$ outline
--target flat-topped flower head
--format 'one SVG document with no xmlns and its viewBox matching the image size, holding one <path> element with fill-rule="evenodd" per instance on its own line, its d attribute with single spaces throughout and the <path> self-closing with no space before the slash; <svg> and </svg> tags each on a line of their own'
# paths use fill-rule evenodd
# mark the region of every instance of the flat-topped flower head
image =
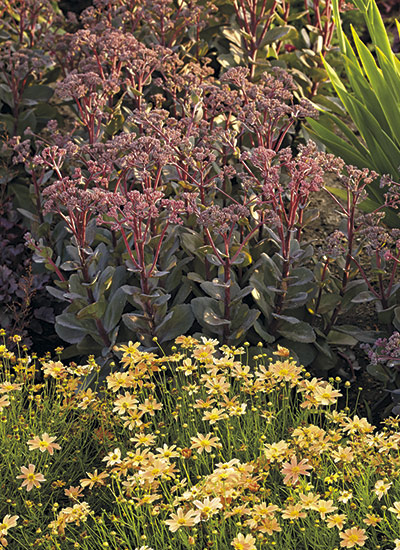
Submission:
<svg viewBox="0 0 400 550">
<path fill-rule="evenodd" d="M 37 436 L 33 439 L 27 441 L 30 451 L 38 449 L 42 452 L 48 451 L 50 455 L 53 455 L 54 450 L 62 450 L 59 444 L 55 443 L 56 437 L 49 437 L 48 433 L 44 433 L 41 437 Z"/>
<path fill-rule="evenodd" d="M 31 491 L 33 487 L 40 488 L 40 483 L 46 481 L 42 473 L 35 473 L 35 465 L 29 464 L 28 468 L 22 466 L 21 469 L 22 475 L 17 476 L 17 479 L 22 479 L 24 480 L 21 487 L 26 487 L 27 492 Z"/>
</svg>

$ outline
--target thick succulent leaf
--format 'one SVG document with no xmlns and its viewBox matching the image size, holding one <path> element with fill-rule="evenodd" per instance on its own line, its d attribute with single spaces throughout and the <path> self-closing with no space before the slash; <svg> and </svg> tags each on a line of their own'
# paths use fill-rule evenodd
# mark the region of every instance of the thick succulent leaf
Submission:
<svg viewBox="0 0 400 550">
<path fill-rule="evenodd" d="M 213 326 L 230 325 L 230 321 L 222 318 L 221 313 L 218 306 L 218 302 L 212 298 L 204 297 L 199 297 L 192 299 L 191 304 L 192 310 L 197 321 L 203 326 L 207 327 Z"/>
<path fill-rule="evenodd" d="M 194 316 L 190 304 L 179 304 L 170 309 L 171 316 L 157 327 L 156 332 L 158 339 L 160 343 L 173 340 L 180 335 L 185 334 L 189 331 L 194 321 Z"/>
<path fill-rule="evenodd" d="M 126 293 L 124 292 L 122 288 L 118 288 L 109 299 L 105 312 L 103 322 L 105 330 L 108 332 L 115 328 L 115 326 L 121 322 L 122 316 L 123 311 L 126 303 L 127 297 Z"/>
<path fill-rule="evenodd" d="M 274 314 L 271 315 L 276 318 L 280 321 L 276 330 L 278 334 L 292 341 L 304 343 L 311 343 L 315 341 L 316 337 L 315 333 L 313 329 L 309 324 L 294 317 Z"/>
</svg>

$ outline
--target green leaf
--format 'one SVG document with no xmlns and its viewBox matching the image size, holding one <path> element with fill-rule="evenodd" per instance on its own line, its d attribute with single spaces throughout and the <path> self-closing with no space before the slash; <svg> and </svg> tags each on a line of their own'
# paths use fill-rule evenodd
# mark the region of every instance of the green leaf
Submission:
<svg viewBox="0 0 400 550">
<path fill-rule="evenodd" d="M 393 107 L 396 106 L 396 99 L 393 95 L 381 70 L 377 65 L 372 55 L 366 46 L 362 42 L 352 27 L 353 37 L 366 74 L 370 82 L 375 95 L 380 104 L 382 110 L 385 114 L 386 120 L 391 130 L 393 136 L 399 136 L 400 120 L 400 110 Z M 376 109 L 373 110 L 374 114 L 376 114 Z"/>
<path fill-rule="evenodd" d="M 289 34 L 297 34 L 295 27 L 291 26 L 277 26 L 268 30 L 258 48 L 262 48 L 266 45 L 269 45 L 286 37 L 287 39 Z"/>
<path fill-rule="evenodd" d="M 277 333 L 289 340 L 297 342 L 306 343 L 311 343 L 315 341 L 316 337 L 315 333 L 312 327 L 307 323 L 303 321 L 296 320 L 296 323 L 290 322 L 281 322 L 278 326 Z M 284 316 L 278 316 L 281 317 L 286 317 Z"/>
<path fill-rule="evenodd" d="M 218 302 L 212 298 L 204 297 L 199 297 L 192 299 L 191 304 L 192 310 L 196 319 L 201 325 L 206 327 L 211 326 L 215 327 L 223 325 L 230 325 L 230 321 L 226 319 L 221 318 L 218 306 Z"/>
<path fill-rule="evenodd" d="M 344 333 L 337 330 L 331 330 L 327 337 L 327 341 L 330 345 L 347 346 L 354 346 L 358 344 L 358 340 L 352 336 Z"/>
<path fill-rule="evenodd" d="M 240 323 L 240 327 L 233 332 L 230 336 L 229 341 L 232 342 L 243 339 L 246 335 L 247 331 L 252 327 L 260 315 L 260 311 L 253 309 L 248 308 L 247 304 L 241 304 L 247 308 L 247 314 L 243 315 L 240 315 L 241 320 Z"/>
<path fill-rule="evenodd" d="M 377 299 L 375 295 L 372 292 L 368 291 L 362 291 L 351 300 L 352 303 L 364 303 L 376 300 Z"/>
<path fill-rule="evenodd" d="M 256 333 L 261 337 L 264 342 L 268 343 L 272 343 L 275 341 L 275 337 L 267 332 L 261 323 L 258 319 L 256 319 L 253 326 Z"/>
<path fill-rule="evenodd" d="M 317 314 L 323 314 L 328 313 L 333 311 L 336 306 L 340 303 L 341 299 L 340 295 L 336 294 L 323 294 L 320 301 Z M 310 312 L 313 313 L 315 312 Z"/>
<path fill-rule="evenodd" d="M 105 133 L 109 136 L 114 136 L 118 131 L 122 129 L 123 126 L 125 121 L 125 117 L 119 112 L 114 114 L 110 122 L 109 122 L 105 128 Z"/>
<path fill-rule="evenodd" d="M 170 313 L 172 314 L 168 321 L 162 323 L 156 328 L 156 333 L 160 343 L 173 340 L 177 337 L 188 332 L 194 321 L 194 316 L 190 304 L 179 304 L 170 309 Z"/>
<path fill-rule="evenodd" d="M 200 286 L 209 296 L 217 300 L 224 300 L 226 285 L 217 279 L 212 280 L 214 281 L 206 281 L 201 283 Z"/>
<path fill-rule="evenodd" d="M 38 103 L 44 103 L 48 102 L 53 95 L 55 91 L 49 86 L 38 84 L 34 85 L 31 85 L 25 88 L 24 92 L 22 96 L 22 101 L 24 105 L 32 106 Z"/>
<path fill-rule="evenodd" d="M 90 304 L 79 311 L 75 316 L 79 319 L 100 319 L 103 315 L 107 307 L 107 303 L 104 298 L 96 302 Z"/>
<path fill-rule="evenodd" d="M 127 313 L 122 315 L 123 322 L 128 329 L 132 332 L 136 334 L 139 332 L 149 332 L 149 319 L 142 314 L 136 313 Z"/>
<path fill-rule="evenodd" d="M 390 381 L 390 377 L 382 365 L 371 365 L 371 364 L 367 366 L 367 372 L 376 379 L 380 381 L 381 382 L 386 383 Z"/>
<path fill-rule="evenodd" d="M 353 147 L 346 141 L 336 134 L 331 131 L 320 123 L 316 121 L 307 118 L 308 124 L 311 130 L 308 128 L 309 133 L 314 139 L 322 141 L 333 154 L 340 157 L 348 164 L 358 166 L 371 167 L 368 157 L 362 157 L 354 147 Z"/>
<path fill-rule="evenodd" d="M 115 328 L 116 325 L 119 324 L 122 319 L 122 314 L 126 303 L 127 297 L 126 293 L 124 292 L 122 288 L 118 288 L 115 292 L 109 299 L 105 312 L 103 322 L 105 330 L 108 332 Z"/>
<path fill-rule="evenodd" d="M 39 223 L 39 217 L 35 214 L 34 213 L 22 208 L 17 208 L 18 212 L 20 212 L 23 216 L 32 221 L 35 223 Z"/>
<path fill-rule="evenodd" d="M 95 333 L 92 323 L 84 322 L 85 321 L 79 322 L 73 313 L 65 312 L 56 317 L 56 321 L 55 328 L 56 332 L 61 339 L 71 344 L 76 344 L 80 342 L 87 333 Z"/>
<path fill-rule="evenodd" d="M 339 325 L 334 327 L 336 331 L 352 336 L 357 339 L 358 342 L 369 343 L 375 343 L 378 337 L 383 336 L 383 334 L 376 331 L 372 331 L 362 330 L 360 327 L 351 325 Z"/>
<path fill-rule="evenodd" d="M 192 254 L 202 258 L 205 255 L 199 254 L 199 249 L 204 246 L 204 242 L 198 234 L 193 231 L 189 232 L 185 232 L 180 235 L 181 242 L 184 249 L 185 249 Z"/>
</svg>

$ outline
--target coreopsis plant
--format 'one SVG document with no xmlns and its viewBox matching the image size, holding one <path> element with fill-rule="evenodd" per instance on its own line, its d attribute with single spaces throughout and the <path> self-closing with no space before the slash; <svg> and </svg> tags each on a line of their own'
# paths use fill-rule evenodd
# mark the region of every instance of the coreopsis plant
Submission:
<svg viewBox="0 0 400 550">
<path fill-rule="evenodd" d="M 4 343 L 0 348 L 2 372 L 0 385 L 2 450 L 4 458 L 1 467 L 4 498 L 0 507 L 0 543 L 12 550 L 33 544 L 44 549 L 112 547 L 160 550 L 166 548 L 265 548 L 358 548 L 397 549 L 400 535 L 398 524 L 400 501 L 398 446 L 399 442 L 399 418 L 389 418 L 380 431 L 365 419 L 337 406 L 350 383 L 314 378 L 292 358 L 289 350 L 280 346 L 268 357 L 260 345 L 254 357 L 249 354 L 248 345 L 239 348 L 220 345 L 207 337 L 179 336 L 170 355 L 150 353 L 138 343 L 117 346 L 121 364 L 94 390 L 85 389 L 85 381 L 93 370 L 100 371 L 93 358 L 82 364 L 60 362 L 58 353 L 38 359 L 21 351 L 10 353 Z"/>
</svg>

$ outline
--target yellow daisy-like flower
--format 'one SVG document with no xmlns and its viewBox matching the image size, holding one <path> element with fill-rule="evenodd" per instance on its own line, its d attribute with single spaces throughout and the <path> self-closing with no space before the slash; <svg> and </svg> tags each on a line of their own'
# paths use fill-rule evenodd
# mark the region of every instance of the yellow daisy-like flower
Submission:
<svg viewBox="0 0 400 550">
<path fill-rule="evenodd" d="M 50 455 L 53 455 L 54 450 L 62 450 L 59 444 L 55 443 L 56 437 L 49 437 L 48 433 L 44 433 L 41 437 L 36 436 L 35 438 L 27 441 L 30 451 L 38 449 L 42 452 L 48 451 Z"/>
<path fill-rule="evenodd" d="M 21 469 L 22 475 L 17 476 L 17 479 L 23 479 L 24 481 L 20 487 L 26 487 L 27 492 L 31 491 L 33 487 L 39 488 L 42 482 L 46 481 L 42 473 L 35 473 L 35 465 L 29 464 L 28 468 L 22 466 Z"/>
</svg>

